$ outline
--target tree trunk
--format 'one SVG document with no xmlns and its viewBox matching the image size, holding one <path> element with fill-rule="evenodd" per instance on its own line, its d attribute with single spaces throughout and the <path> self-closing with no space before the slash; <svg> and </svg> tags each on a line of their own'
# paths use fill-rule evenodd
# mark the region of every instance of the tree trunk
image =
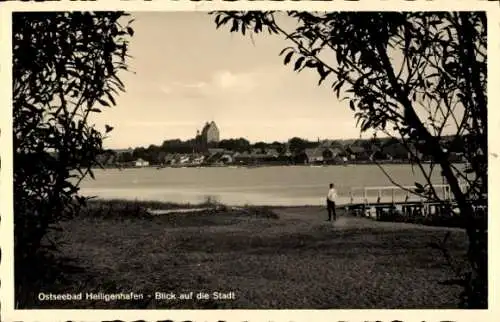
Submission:
<svg viewBox="0 0 500 322">
<path fill-rule="evenodd" d="M 453 172 L 450 163 L 437 138 L 432 135 L 424 126 L 416 113 L 410 101 L 398 83 L 386 51 L 382 45 L 378 42 L 378 49 L 382 63 L 386 70 L 390 82 L 398 99 L 403 106 L 405 121 L 409 127 L 415 130 L 412 138 L 418 142 L 421 138 L 425 141 L 426 150 L 423 152 L 423 146 L 418 145 L 419 152 L 426 154 L 431 153 L 433 158 L 441 167 L 445 178 L 446 178 L 457 203 L 463 223 L 465 229 L 469 240 L 469 244 L 467 256 L 472 269 L 471 273 L 464 277 L 464 291 L 462 305 L 467 308 L 474 309 L 483 309 L 487 308 L 488 291 L 487 286 L 487 227 L 483 227 L 484 220 L 480 221 L 476 219 L 473 207 L 466 199 L 465 195 L 461 190 L 457 177 Z"/>
</svg>

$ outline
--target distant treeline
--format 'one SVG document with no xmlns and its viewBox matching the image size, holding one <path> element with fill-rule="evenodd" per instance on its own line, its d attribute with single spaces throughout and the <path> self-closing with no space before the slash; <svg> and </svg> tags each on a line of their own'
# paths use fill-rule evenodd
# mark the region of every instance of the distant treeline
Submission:
<svg viewBox="0 0 500 322">
<path fill-rule="evenodd" d="M 168 154 L 209 154 L 211 149 L 221 149 L 241 153 L 255 153 L 255 151 L 267 151 L 272 150 L 281 155 L 287 155 L 292 157 L 300 155 L 305 151 L 321 147 L 327 147 L 333 149 L 337 149 L 344 152 L 346 156 L 354 151 L 359 155 L 371 156 L 383 154 L 399 160 L 408 158 L 409 152 L 405 145 L 395 138 L 375 138 L 369 139 L 335 140 L 312 141 L 298 137 L 294 137 L 286 142 L 281 142 L 275 141 L 270 143 L 262 142 L 250 143 L 246 138 L 226 139 L 222 140 L 217 143 L 209 143 L 205 150 L 202 151 L 196 150 L 196 144 L 193 139 L 184 141 L 179 139 L 166 140 L 160 145 L 151 145 L 148 147 L 141 147 L 108 151 L 107 156 L 113 154 L 113 158 L 106 157 L 107 163 L 128 163 L 140 159 L 145 160 L 152 164 L 162 164 Z M 464 143 L 461 138 L 447 137 L 443 137 L 451 154 L 460 154 Z"/>
</svg>

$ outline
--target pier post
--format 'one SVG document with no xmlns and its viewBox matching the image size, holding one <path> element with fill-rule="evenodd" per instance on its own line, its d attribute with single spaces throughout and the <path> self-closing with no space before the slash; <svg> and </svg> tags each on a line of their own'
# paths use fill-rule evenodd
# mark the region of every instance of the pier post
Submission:
<svg viewBox="0 0 500 322">
<path fill-rule="evenodd" d="M 404 207 L 403 205 L 403 214 L 406 216 L 410 216 L 410 207 L 405 205 Z M 409 193 L 407 190 L 406 195 L 404 202 L 406 204 L 408 202 L 409 198 Z"/>
<path fill-rule="evenodd" d="M 376 216 L 376 220 L 379 221 L 381 216 L 381 207 L 376 206 L 375 208 Z M 381 202 L 381 189 L 378 189 L 377 205 L 378 204 L 382 203 Z"/>
<path fill-rule="evenodd" d="M 367 189 L 365 186 L 363 193 L 364 203 L 362 209 L 363 216 L 369 216 L 368 211 L 368 206 L 367 193 Z"/>
<path fill-rule="evenodd" d="M 353 210 L 352 208 L 353 202 L 354 204 L 353 199 L 353 192 L 352 187 L 349 194 L 350 196 L 350 205 L 345 209 L 349 209 L 349 212 L 352 216 L 352 214 L 356 215 L 356 210 Z"/>
</svg>

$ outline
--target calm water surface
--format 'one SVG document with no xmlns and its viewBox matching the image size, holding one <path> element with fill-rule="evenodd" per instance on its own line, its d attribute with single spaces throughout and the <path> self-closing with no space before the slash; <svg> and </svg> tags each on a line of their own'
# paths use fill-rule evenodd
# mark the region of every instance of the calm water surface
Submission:
<svg viewBox="0 0 500 322">
<path fill-rule="evenodd" d="M 347 166 L 326 166 L 322 167 L 296 166 L 244 168 L 215 167 L 201 168 L 142 168 L 121 170 L 115 169 L 95 170 L 96 180 L 87 179 L 83 182 L 81 192 L 85 195 L 92 195 L 101 198 L 115 198 L 136 200 L 152 200 L 185 203 L 194 203 L 203 202 L 209 197 L 228 205 L 243 205 L 247 204 L 268 205 L 323 205 L 329 182 L 335 182 L 339 195 L 339 204 L 349 202 L 351 188 L 369 186 L 389 186 L 393 184 L 376 165 L 351 165 Z M 395 181 L 403 185 L 414 185 L 415 182 L 424 183 L 424 179 L 418 169 L 413 172 L 410 165 L 383 165 L 385 169 Z M 444 183 L 437 168 L 433 178 L 433 183 L 440 184 Z M 355 199 L 361 200 L 363 191 L 356 191 L 354 195 Z M 397 196 L 404 197 L 405 192 L 396 192 Z M 386 192 L 385 197 L 389 197 L 392 192 Z M 376 198 L 376 191 L 370 197 Z"/>
</svg>

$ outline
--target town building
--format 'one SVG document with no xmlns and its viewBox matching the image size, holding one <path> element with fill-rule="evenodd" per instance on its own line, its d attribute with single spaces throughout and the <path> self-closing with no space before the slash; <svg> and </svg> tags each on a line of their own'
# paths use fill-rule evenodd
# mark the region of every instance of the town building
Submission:
<svg viewBox="0 0 500 322">
<path fill-rule="evenodd" d="M 339 162 L 346 156 L 346 152 L 342 149 L 338 148 L 332 148 L 323 146 L 319 146 L 314 148 L 307 148 L 302 151 L 295 156 L 295 161 L 299 163 L 310 164 L 319 163 L 323 163 L 327 164 Z"/>
<path fill-rule="evenodd" d="M 147 167 L 149 166 L 149 162 L 145 160 L 144 160 L 141 158 L 140 158 L 135 161 L 135 166 L 138 167 Z"/>
<path fill-rule="evenodd" d="M 206 122 L 206 123 L 201 131 L 198 130 L 195 140 L 195 148 L 198 152 L 202 151 L 206 151 L 210 147 L 215 147 L 220 140 L 220 133 L 219 129 L 214 121 Z"/>
</svg>

